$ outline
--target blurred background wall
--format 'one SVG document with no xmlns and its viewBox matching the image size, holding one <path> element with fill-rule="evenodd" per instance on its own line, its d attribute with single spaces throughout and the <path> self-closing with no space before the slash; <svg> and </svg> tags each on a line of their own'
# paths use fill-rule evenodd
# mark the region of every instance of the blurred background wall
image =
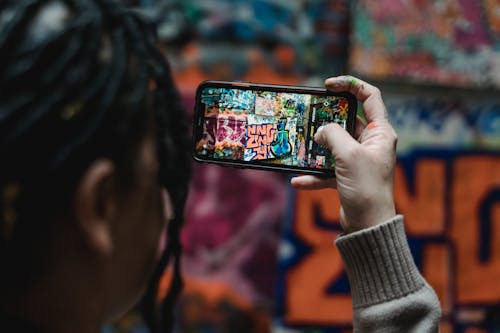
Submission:
<svg viewBox="0 0 500 333">
<path fill-rule="evenodd" d="M 500 0 L 202 0 L 142 0 L 132 2 L 155 20 L 165 53 L 170 62 L 187 111 L 191 115 L 196 85 L 206 79 L 243 80 L 257 82 L 321 86 L 324 79 L 334 75 L 350 73 L 375 83 L 382 89 L 391 121 L 399 136 L 395 192 L 398 212 L 404 214 L 412 251 L 418 266 L 439 295 L 443 309 L 442 332 L 484 333 L 500 331 Z M 334 191 L 305 192 L 291 190 L 287 175 L 195 164 L 187 212 L 187 222 L 182 235 L 184 250 L 182 261 L 186 286 L 177 310 L 177 332 L 313 332 L 350 333 L 352 313 L 348 282 L 332 240 L 340 233 L 338 200 Z M 131 314 L 105 330 L 144 332 L 144 326 Z M 161 293 L 169 286 L 167 275 Z"/>
</svg>

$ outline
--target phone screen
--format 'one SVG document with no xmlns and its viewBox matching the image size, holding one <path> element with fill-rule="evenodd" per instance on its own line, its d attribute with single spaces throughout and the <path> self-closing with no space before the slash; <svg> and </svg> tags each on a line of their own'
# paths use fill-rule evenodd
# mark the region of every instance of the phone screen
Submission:
<svg viewBox="0 0 500 333">
<path fill-rule="evenodd" d="M 235 165 L 269 169 L 313 173 L 323 173 L 332 174 L 335 166 L 335 162 L 329 150 L 315 143 L 313 139 L 317 129 L 321 126 L 331 122 L 337 123 L 348 130 L 352 130 L 353 113 L 355 117 L 356 103 L 352 95 L 343 93 L 337 94 L 330 93 L 323 89 L 279 86 L 257 86 L 237 87 L 212 85 L 206 83 L 198 89 L 196 111 L 198 122 L 198 133 L 195 133 L 195 158 L 205 161 L 224 162 Z"/>
</svg>

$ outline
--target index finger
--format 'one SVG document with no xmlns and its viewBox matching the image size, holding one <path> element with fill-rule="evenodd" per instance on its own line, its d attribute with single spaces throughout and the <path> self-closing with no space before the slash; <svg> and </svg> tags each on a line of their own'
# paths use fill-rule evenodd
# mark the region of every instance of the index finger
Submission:
<svg viewBox="0 0 500 333">
<path fill-rule="evenodd" d="M 386 108 L 383 102 L 380 90 L 376 87 L 364 81 L 352 76 L 341 76 L 329 78 L 325 81 L 326 88 L 332 91 L 338 92 L 343 91 L 347 91 L 353 94 L 357 100 L 361 102 L 363 106 L 363 111 L 368 122 L 373 122 L 379 120 L 387 120 L 388 117 Z"/>
<path fill-rule="evenodd" d="M 337 188 L 336 178 L 321 178 L 316 176 L 308 175 L 303 175 L 301 176 L 296 176 L 291 179 L 291 184 L 295 189 L 312 190 L 328 188 Z"/>
</svg>

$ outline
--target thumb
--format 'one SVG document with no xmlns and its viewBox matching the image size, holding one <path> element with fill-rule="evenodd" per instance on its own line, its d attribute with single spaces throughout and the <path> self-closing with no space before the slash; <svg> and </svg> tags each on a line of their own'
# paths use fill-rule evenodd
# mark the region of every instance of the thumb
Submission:
<svg viewBox="0 0 500 333">
<path fill-rule="evenodd" d="M 339 125 L 335 123 L 330 123 L 330 124 L 320 127 L 315 134 L 314 139 L 319 145 L 326 146 L 332 153 L 335 159 L 339 156 L 344 155 L 354 147 L 359 144 L 346 130 Z"/>
</svg>

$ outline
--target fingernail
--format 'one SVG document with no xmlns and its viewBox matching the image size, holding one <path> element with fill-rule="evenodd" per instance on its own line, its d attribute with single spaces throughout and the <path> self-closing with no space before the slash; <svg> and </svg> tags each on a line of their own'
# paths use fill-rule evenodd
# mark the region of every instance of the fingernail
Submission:
<svg viewBox="0 0 500 333">
<path fill-rule="evenodd" d="M 316 142 L 316 144 L 319 139 L 319 137 L 325 126 L 323 125 L 319 127 L 318 128 L 315 133 L 313 139 Z"/>
<path fill-rule="evenodd" d="M 325 80 L 325 85 L 332 86 L 330 85 L 338 84 L 337 80 L 338 82 L 337 78 L 333 77 L 329 78 Z"/>
</svg>

